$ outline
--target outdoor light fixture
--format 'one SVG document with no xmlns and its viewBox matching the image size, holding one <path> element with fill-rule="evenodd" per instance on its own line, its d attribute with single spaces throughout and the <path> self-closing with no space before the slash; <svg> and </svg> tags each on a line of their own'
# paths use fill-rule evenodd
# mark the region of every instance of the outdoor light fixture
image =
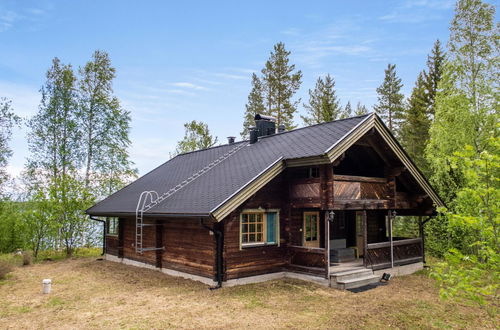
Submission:
<svg viewBox="0 0 500 330">
<path fill-rule="evenodd" d="M 397 214 L 397 213 L 394 209 L 391 213 L 392 218 L 395 218 Z"/>
<path fill-rule="evenodd" d="M 391 275 L 390 273 L 383 273 L 383 274 L 380 281 L 384 281 L 386 282 L 390 280 L 392 276 Z"/>
<path fill-rule="evenodd" d="M 329 220 L 331 222 L 333 222 L 335 217 L 335 213 L 332 209 L 329 213 L 328 221 Z"/>
</svg>

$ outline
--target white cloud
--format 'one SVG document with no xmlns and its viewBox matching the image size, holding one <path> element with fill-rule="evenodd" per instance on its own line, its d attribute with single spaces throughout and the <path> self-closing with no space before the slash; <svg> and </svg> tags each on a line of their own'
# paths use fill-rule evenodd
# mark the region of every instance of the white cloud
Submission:
<svg viewBox="0 0 500 330">
<path fill-rule="evenodd" d="M 196 90 L 207 90 L 209 89 L 203 86 L 202 86 L 187 82 L 175 82 L 177 83 L 173 83 L 170 85 L 182 88 L 184 88 Z"/>
<path fill-rule="evenodd" d="M 48 13 L 46 10 L 39 8 L 30 8 L 22 9 L 14 11 L 9 9 L 4 6 L 0 6 L 0 32 L 6 31 L 18 25 L 24 25 L 31 24 L 39 22 L 46 17 Z"/>
<path fill-rule="evenodd" d="M 243 75 L 232 74 L 224 73 L 214 73 L 214 77 L 215 76 L 227 79 L 236 80 L 248 80 L 250 79 L 249 76 Z"/>
</svg>

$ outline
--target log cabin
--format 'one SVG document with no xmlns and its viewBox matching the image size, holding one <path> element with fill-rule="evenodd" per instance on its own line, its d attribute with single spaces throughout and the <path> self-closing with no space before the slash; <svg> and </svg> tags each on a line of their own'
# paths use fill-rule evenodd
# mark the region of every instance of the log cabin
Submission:
<svg viewBox="0 0 500 330">
<path fill-rule="evenodd" d="M 436 208 L 444 205 L 442 201 L 380 118 L 374 113 L 286 131 L 280 126 L 277 130 L 274 117 L 255 115 L 256 126 L 250 129 L 250 140 L 236 142 L 231 137 L 228 144 L 178 155 L 85 211 L 94 219 L 105 223 L 105 253 L 106 259 L 159 270 L 169 274 L 197 280 L 216 287 L 255 282 L 284 277 L 299 278 L 342 289 L 358 287 L 378 281 L 382 272 L 394 274 L 406 274 L 423 268 L 424 256 L 423 224 L 436 214 Z M 418 223 L 420 237 L 395 237 L 391 226 L 396 217 L 405 217 Z"/>
</svg>

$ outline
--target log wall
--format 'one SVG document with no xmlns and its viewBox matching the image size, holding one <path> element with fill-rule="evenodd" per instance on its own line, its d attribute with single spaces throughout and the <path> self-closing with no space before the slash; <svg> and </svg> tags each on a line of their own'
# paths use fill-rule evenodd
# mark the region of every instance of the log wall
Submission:
<svg viewBox="0 0 500 330">
<path fill-rule="evenodd" d="M 198 219 L 186 219 L 182 218 L 178 219 L 173 218 L 169 219 L 147 220 L 148 223 L 156 223 L 160 226 L 150 226 L 144 227 L 143 238 L 143 247 L 156 247 L 160 245 L 165 247 L 165 251 L 148 251 L 138 255 L 135 250 L 135 219 L 131 218 L 127 218 L 120 221 L 120 231 L 123 235 L 123 247 L 118 246 L 121 237 L 113 236 L 106 236 L 107 253 L 118 256 L 118 252 L 121 248 L 123 257 L 129 259 L 161 267 L 180 271 L 196 275 L 214 278 L 215 274 L 214 266 L 215 264 L 215 245 L 214 238 L 206 228 L 202 227 Z"/>
<path fill-rule="evenodd" d="M 225 280 L 248 276 L 250 276 L 282 271 L 287 262 L 286 249 L 286 240 L 289 217 L 287 210 L 283 208 L 288 189 L 284 189 L 284 184 L 283 175 L 279 175 L 257 193 L 244 203 L 236 210 L 223 220 L 224 228 L 224 276 Z M 247 209 L 255 209 L 259 207 L 265 209 L 280 209 L 279 219 L 280 223 L 280 246 L 274 245 L 254 247 L 245 247 L 240 250 L 240 215 L 242 210 Z"/>
</svg>

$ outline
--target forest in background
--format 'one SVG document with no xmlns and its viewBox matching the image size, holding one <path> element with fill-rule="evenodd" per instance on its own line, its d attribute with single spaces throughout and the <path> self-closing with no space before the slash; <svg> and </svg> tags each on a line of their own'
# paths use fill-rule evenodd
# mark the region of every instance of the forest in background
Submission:
<svg viewBox="0 0 500 330">
<path fill-rule="evenodd" d="M 453 297 L 472 301 L 493 311 L 498 308 L 500 279 L 499 204 L 499 139 L 498 135 L 499 25 L 495 20 L 495 6 L 479 0 L 459 0 L 456 4 L 448 43 L 444 47 L 438 39 L 428 54 L 427 65 L 416 78 L 411 94 L 407 97 L 401 92 L 403 85 L 397 74 L 396 64 L 387 64 L 384 79 L 377 90 L 378 100 L 373 109 L 384 121 L 448 206 L 439 210 L 441 214 L 426 225 L 426 246 L 428 253 L 440 259 L 433 267 L 432 276 L 440 282 L 442 297 Z M 2 198 L 0 205 L 0 251 L 30 250 L 36 257 L 40 250 L 52 249 L 63 250 L 70 257 L 77 247 L 99 245 L 102 228 L 84 214 L 84 209 L 138 177 L 128 153 L 131 116 L 114 94 L 112 85 L 116 72 L 106 51 L 95 51 L 90 60 L 77 70 L 55 58 L 47 71 L 38 111 L 33 118 L 18 118 L 8 99 L 0 98 L 0 191 Z M 360 103 L 342 105 L 336 93 L 334 76 L 329 74 L 317 78 L 315 86 L 309 90 L 309 99 L 304 103 L 294 96 L 301 86 L 302 72 L 289 61 L 291 52 L 280 42 L 275 45 L 261 71 L 251 75 L 252 87 L 244 110 L 241 137 L 246 138 L 256 113 L 274 116 L 287 130 L 296 128 L 298 108 L 302 105 L 307 113 L 299 118 L 305 126 L 368 113 L 368 108 Z M 9 142 L 14 125 L 26 125 L 29 131 L 28 141 L 30 153 L 15 196 L 7 194 L 8 176 L 5 168 L 12 153 Z M 219 142 L 205 123 L 194 120 L 185 124 L 185 134 L 172 155 L 213 146 Z"/>
</svg>

